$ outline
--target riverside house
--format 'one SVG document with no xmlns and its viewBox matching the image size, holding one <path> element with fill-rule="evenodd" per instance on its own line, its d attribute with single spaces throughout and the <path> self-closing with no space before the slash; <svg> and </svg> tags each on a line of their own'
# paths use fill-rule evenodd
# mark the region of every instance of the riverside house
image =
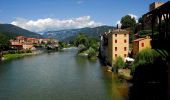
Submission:
<svg viewBox="0 0 170 100">
<path fill-rule="evenodd" d="M 115 30 L 110 30 L 109 32 L 105 32 L 105 33 L 101 35 L 101 43 L 100 48 L 101 56 L 108 65 L 112 65 L 114 60 L 116 60 L 116 58 L 120 56 L 121 57 L 124 59 L 125 62 L 125 58 L 128 57 L 129 47 L 129 31 L 121 29 L 117 29 Z"/>
<path fill-rule="evenodd" d="M 23 50 L 30 49 L 31 50 L 35 50 L 35 48 L 36 50 L 35 45 L 38 46 L 43 45 L 48 43 L 53 44 L 56 46 L 58 46 L 58 40 L 52 39 L 41 39 L 33 38 L 29 38 L 22 36 L 18 36 L 14 39 L 12 39 L 10 40 L 11 46 L 13 49 Z"/>
<path fill-rule="evenodd" d="M 147 48 L 151 48 L 151 40 L 152 40 L 149 36 L 145 36 L 147 37 L 135 39 L 133 42 L 133 50 L 132 48 L 133 56 L 134 56 L 139 52 L 144 49 Z"/>
</svg>

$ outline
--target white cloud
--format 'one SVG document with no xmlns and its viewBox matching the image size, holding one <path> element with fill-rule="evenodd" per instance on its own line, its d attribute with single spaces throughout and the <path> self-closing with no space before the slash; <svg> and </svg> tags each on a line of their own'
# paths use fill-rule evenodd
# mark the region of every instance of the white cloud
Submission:
<svg viewBox="0 0 170 100">
<path fill-rule="evenodd" d="M 136 22 L 138 22 L 138 18 L 137 15 L 131 14 L 127 14 L 130 16 L 132 17 L 130 18 L 135 18 Z M 120 20 L 119 19 L 116 23 L 116 25 L 119 24 L 117 25 L 121 26 Z"/>
<path fill-rule="evenodd" d="M 94 21 L 92 20 L 91 20 L 90 16 L 83 16 L 81 17 L 68 19 L 60 20 L 62 19 L 50 18 L 40 19 L 34 20 L 30 20 L 22 18 L 16 18 L 15 21 L 11 22 L 11 24 L 21 27 L 25 29 L 27 29 L 31 31 L 38 32 L 53 30 L 69 29 L 76 28 L 91 27 L 101 26 L 103 24 Z"/>
<path fill-rule="evenodd" d="M 84 1 L 80 0 L 75 3 L 80 4 L 84 3 Z"/>
</svg>

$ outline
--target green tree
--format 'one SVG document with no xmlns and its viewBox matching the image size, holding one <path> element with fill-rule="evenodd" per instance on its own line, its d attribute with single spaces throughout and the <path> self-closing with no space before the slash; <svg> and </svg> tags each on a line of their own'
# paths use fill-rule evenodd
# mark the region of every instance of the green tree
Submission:
<svg viewBox="0 0 170 100">
<path fill-rule="evenodd" d="M 116 72 L 117 74 L 118 70 L 119 69 L 124 68 L 125 64 L 122 57 L 119 56 L 119 58 L 118 56 L 113 67 L 114 72 Z"/>
<path fill-rule="evenodd" d="M 90 45 L 89 44 L 88 38 L 85 34 L 81 33 L 79 33 L 76 37 L 74 41 L 75 46 L 77 46 L 81 44 L 85 45 L 86 46 Z"/>
<path fill-rule="evenodd" d="M 131 28 L 136 26 L 136 22 L 135 18 L 133 18 L 129 15 L 127 15 L 121 18 L 121 22 L 122 26 L 121 27 L 122 29 L 127 28 Z"/>
<path fill-rule="evenodd" d="M 9 39 L 8 37 L 0 33 L 0 51 L 7 50 L 10 48 L 10 44 Z"/>
<path fill-rule="evenodd" d="M 129 42 L 131 43 L 134 39 L 134 35 L 136 32 L 137 31 L 136 26 L 136 21 L 134 17 L 133 18 L 129 15 L 127 15 L 121 18 L 121 22 L 122 26 L 121 27 L 122 29 L 129 28 L 130 28 Z"/>
<path fill-rule="evenodd" d="M 134 73 L 136 68 L 139 66 L 141 66 L 149 64 L 153 64 L 155 60 L 159 58 L 163 59 L 167 59 L 165 58 L 169 55 L 168 54 L 166 51 L 162 50 L 156 50 L 148 48 L 147 48 L 143 50 L 136 55 L 134 63 L 131 70 L 132 70 L 132 73 Z"/>
</svg>

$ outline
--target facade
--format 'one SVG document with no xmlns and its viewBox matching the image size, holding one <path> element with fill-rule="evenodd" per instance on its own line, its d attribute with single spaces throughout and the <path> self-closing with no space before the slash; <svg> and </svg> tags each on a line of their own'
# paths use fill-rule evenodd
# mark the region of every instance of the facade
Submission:
<svg viewBox="0 0 170 100">
<path fill-rule="evenodd" d="M 129 47 L 129 31 L 120 29 L 116 29 L 104 34 L 105 35 L 102 35 L 101 45 L 100 49 L 101 54 L 107 63 L 107 64 L 112 65 L 113 65 L 113 61 L 117 59 L 116 58 L 120 56 L 121 57 L 124 59 L 125 62 L 125 58 L 128 57 Z"/>
<path fill-rule="evenodd" d="M 152 39 L 148 36 L 144 38 L 139 38 L 133 41 L 133 55 L 135 56 L 137 53 L 146 48 L 151 48 L 151 41 Z"/>
</svg>

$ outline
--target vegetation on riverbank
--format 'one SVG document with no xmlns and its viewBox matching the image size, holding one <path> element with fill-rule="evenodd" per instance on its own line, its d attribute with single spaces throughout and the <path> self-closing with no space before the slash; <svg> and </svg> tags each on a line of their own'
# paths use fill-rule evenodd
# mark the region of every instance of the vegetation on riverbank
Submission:
<svg viewBox="0 0 170 100">
<path fill-rule="evenodd" d="M 10 60 L 23 57 L 25 56 L 29 56 L 43 53 L 43 51 L 38 50 L 34 51 L 28 50 L 21 50 L 19 51 L 9 51 L 3 54 L 2 57 L 3 59 L 1 60 Z"/>
<path fill-rule="evenodd" d="M 79 56 L 86 56 L 90 59 L 97 59 L 98 53 L 99 44 L 97 39 L 95 38 L 89 37 L 82 33 L 79 33 L 76 37 L 74 41 L 74 45 L 78 47 L 79 48 L 78 53 Z"/>
<path fill-rule="evenodd" d="M 143 50 L 137 54 L 135 58 L 135 62 L 133 64 L 131 69 L 132 71 L 132 73 L 134 73 L 137 67 L 140 66 L 145 66 L 146 65 L 156 63 L 154 62 L 158 59 L 165 60 L 168 55 L 168 53 L 166 51 L 162 50 L 158 50 L 147 48 Z"/>
<path fill-rule="evenodd" d="M 9 60 L 18 58 L 26 56 L 33 55 L 33 53 L 23 53 L 21 54 L 5 54 L 4 57 L 5 60 Z"/>
</svg>

